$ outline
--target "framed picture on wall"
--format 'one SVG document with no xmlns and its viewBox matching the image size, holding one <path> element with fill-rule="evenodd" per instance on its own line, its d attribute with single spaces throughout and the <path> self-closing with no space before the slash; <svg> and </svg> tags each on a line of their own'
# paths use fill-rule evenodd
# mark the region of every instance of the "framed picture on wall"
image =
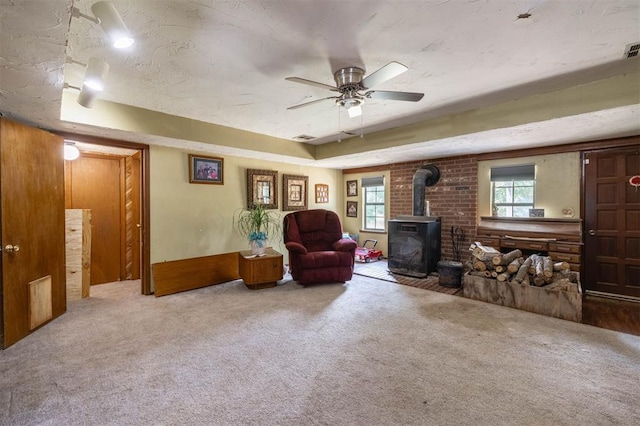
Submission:
<svg viewBox="0 0 640 426">
<path fill-rule="evenodd" d="M 189 154 L 189 183 L 208 184 L 223 184 L 223 158 L 194 155 Z"/>
<path fill-rule="evenodd" d="M 287 211 L 304 210 L 308 208 L 308 191 L 307 186 L 309 177 L 305 176 L 285 175 L 283 177 L 283 211 Z"/>
<path fill-rule="evenodd" d="M 358 209 L 358 203 L 354 201 L 347 201 L 347 205 L 346 214 L 347 217 L 357 217 Z"/>
<path fill-rule="evenodd" d="M 316 184 L 315 187 L 315 201 L 317 204 L 324 203 L 328 203 L 329 201 L 329 186 L 326 184 Z"/>
<path fill-rule="evenodd" d="M 347 181 L 346 183 L 347 189 L 346 187 L 348 197 L 353 196 L 357 196 L 358 194 L 357 180 L 350 180 L 352 181 Z"/>
<path fill-rule="evenodd" d="M 247 208 L 250 209 L 254 208 L 258 204 L 262 204 L 265 209 L 278 209 L 277 179 L 278 171 L 247 169 Z"/>
</svg>

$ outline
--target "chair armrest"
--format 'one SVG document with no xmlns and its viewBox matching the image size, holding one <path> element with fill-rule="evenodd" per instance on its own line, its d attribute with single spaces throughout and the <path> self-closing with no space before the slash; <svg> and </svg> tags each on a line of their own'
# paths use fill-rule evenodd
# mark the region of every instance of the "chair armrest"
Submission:
<svg viewBox="0 0 640 426">
<path fill-rule="evenodd" d="M 292 241 L 285 243 L 285 245 L 287 249 L 290 253 L 303 254 L 307 254 L 308 250 L 301 244 L 297 242 L 290 242 Z"/>
<path fill-rule="evenodd" d="M 356 249 L 357 245 L 355 241 L 351 239 L 345 238 L 346 239 L 341 239 L 333 243 L 333 247 L 335 251 L 339 251 L 346 252 L 351 251 Z"/>
</svg>

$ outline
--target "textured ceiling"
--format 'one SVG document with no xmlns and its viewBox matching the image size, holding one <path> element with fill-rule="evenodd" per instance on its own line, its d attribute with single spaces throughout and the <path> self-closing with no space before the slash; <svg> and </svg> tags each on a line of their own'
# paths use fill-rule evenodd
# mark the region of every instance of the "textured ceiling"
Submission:
<svg viewBox="0 0 640 426">
<path fill-rule="evenodd" d="M 112 0 L 137 42 L 124 52 L 109 48 L 100 27 L 85 19 L 70 18 L 72 4 L 90 16 L 91 0 L 29 0 L 18 2 L 2 0 L 2 29 L 0 97 L 2 112 L 40 126 L 165 145 L 220 151 L 219 146 L 152 135 L 59 120 L 63 82 L 80 86 L 85 68 L 65 61 L 65 55 L 85 64 L 91 56 L 103 58 L 111 65 L 106 88 L 101 95 L 102 100 L 289 140 L 302 133 L 316 137 L 310 144 L 336 143 L 341 130 L 359 132 L 362 125 L 365 138 L 349 142 L 366 144 L 368 136 L 381 131 L 422 122 L 638 71 L 639 59 L 622 59 L 626 44 L 640 40 L 640 3 L 636 0 L 516 0 L 328 1 L 308 0 L 260 1 Z M 579 113 L 566 113 L 548 120 L 504 126 L 497 123 L 484 132 L 460 132 L 427 141 L 399 142 L 371 153 L 366 160 L 356 152 L 306 163 L 339 168 L 385 163 L 410 158 L 500 150 L 636 134 L 640 133 L 640 112 L 636 104 L 606 106 Z M 334 86 L 332 72 L 344 66 L 359 66 L 370 73 L 394 60 L 409 66 L 408 71 L 374 88 L 426 93 L 420 102 L 367 100 L 362 118 L 351 119 L 329 100 L 292 111 L 286 107 L 334 95 L 325 89 L 285 81 L 285 77 L 296 76 Z M 628 87 L 640 98 L 640 83 Z M 527 12 L 529 18 L 517 18 Z M 233 154 L 233 146 L 224 149 Z"/>
</svg>

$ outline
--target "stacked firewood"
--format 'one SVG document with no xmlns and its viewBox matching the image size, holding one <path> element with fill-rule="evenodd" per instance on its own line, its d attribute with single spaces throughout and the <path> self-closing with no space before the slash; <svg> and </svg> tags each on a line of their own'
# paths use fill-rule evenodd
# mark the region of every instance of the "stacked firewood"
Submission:
<svg viewBox="0 0 640 426">
<path fill-rule="evenodd" d="M 544 286 L 548 289 L 553 289 L 578 292 L 577 276 L 575 272 L 570 271 L 570 265 L 566 262 L 554 262 L 551 257 L 537 254 L 532 254 L 525 259 L 521 251 L 517 249 L 506 253 L 502 253 L 494 248 L 485 246 L 477 242 L 471 245 L 471 259 L 467 266 L 471 275 L 494 279 L 501 282 L 508 282 L 525 285 Z"/>
</svg>

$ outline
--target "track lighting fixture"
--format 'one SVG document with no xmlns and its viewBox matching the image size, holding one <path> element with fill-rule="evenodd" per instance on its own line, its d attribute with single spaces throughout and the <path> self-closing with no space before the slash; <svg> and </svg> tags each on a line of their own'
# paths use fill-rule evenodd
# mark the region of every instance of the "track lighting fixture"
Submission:
<svg viewBox="0 0 640 426">
<path fill-rule="evenodd" d="M 111 2 L 105 1 L 101 1 L 91 5 L 91 10 L 95 17 L 81 13 L 79 9 L 75 7 L 72 8 L 72 16 L 80 18 L 84 18 L 100 25 L 105 33 L 111 41 L 113 47 L 121 49 L 130 47 L 135 42 L 120 15 Z"/>
<path fill-rule="evenodd" d="M 65 141 L 64 144 L 64 159 L 67 160 L 74 160 L 78 158 L 80 154 L 79 149 L 76 147 L 74 142 L 69 141 Z"/>
<path fill-rule="evenodd" d="M 104 83 L 109 70 L 109 66 L 104 60 L 97 58 L 90 58 L 88 64 L 84 64 L 67 57 L 67 63 L 72 63 L 86 66 L 85 76 L 84 74 L 83 84 L 81 88 L 65 83 L 64 88 L 76 89 L 80 91 L 77 101 L 81 106 L 88 108 L 92 107 L 98 93 L 104 89 Z"/>
</svg>

